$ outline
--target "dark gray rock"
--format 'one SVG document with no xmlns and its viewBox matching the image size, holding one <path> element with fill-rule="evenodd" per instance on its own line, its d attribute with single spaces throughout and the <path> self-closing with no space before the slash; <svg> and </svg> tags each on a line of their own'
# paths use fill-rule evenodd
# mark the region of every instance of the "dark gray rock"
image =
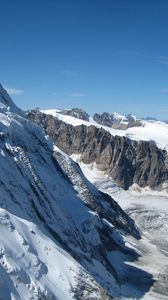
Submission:
<svg viewBox="0 0 168 300">
<path fill-rule="evenodd" d="M 119 129 L 126 129 L 132 127 L 136 127 L 143 126 L 143 122 L 140 120 L 136 119 L 131 115 L 130 114 L 125 116 L 124 118 L 124 122 L 123 123 L 123 119 L 118 116 L 117 117 L 115 113 L 110 114 L 106 112 L 105 112 L 101 114 L 94 114 L 93 118 L 95 122 L 99 123 L 98 124 L 112 128 Z"/>
<path fill-rule="evenodd" d="M 66 115 L 67 115 L 80 119 L 87 121 L 89 121 L 89 116 L 84 110 L 76 108 L 73 108 L 69 110 L 63 110 L 58 113 L 60 113 Z"/>
<path fill-rule="evenodd" d="M 167 161 L 168 157 L 166 151 L 157 148 L 156 144 L 152 140 L 151 142 L 145 141 L 133 141 L 125 137 L 113 136 L 108 132 L 102 128 L 98 128 L 94 126 L 86 126 L 82 125 L 78 126 L 73 126 L 65 123 L 49 115 L 46 115 L 38 111 L 33 111 L 28 113 L 27 117 L 43 127 L 46 132 L 53 140 L 59 148 L 69 155 L 74 154 L 80 154 L 83 162 L 87 164 L 95 162 L 100 170 L 103 170 L 115 180 L 117 184 L 127 190 L 131 185 L 135 183 L 142 187 L 148 186 L 151 188 L 156 188 L 168 180 L 168 174 Z"/>
<path fill-rule="evenodd" d="M 105 216 L 106 220 L 112 224 L 118 229 L 122 231 L 127 234 L 128 233 L 132 235 L 139 240 L 140 235 L 134 224 L 133 220 L 129 218 L 127 214 L 121 209 L 117 202 L 108 195 L 100 191 L 92 184 L 88 181 L 82 172 L 79 165 L 70 158 L 61 152 L 55 151 L 54 156 L 59 164 L 61 168 L 66 175 L 77 191 L 79 196 L 89 208 L 95 212 L 100 216 Z"/>
<path fill-rule="evenodd" d="M 108 113 L 105 112 L 101 114 L 97 114 L 99 113 L 94 114 L 93 118 L 96 123 L 97 121 L 97 123 L 108 127 L 112 127 L 112 126 L 114 123 L 114 119 L 112 115 Z"/>
</svg>

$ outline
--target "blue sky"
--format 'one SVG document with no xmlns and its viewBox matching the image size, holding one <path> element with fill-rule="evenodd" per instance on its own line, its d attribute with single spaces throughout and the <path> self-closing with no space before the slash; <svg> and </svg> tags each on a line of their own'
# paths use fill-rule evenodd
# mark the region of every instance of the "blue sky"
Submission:
<svg viewBox="0 0 168 300">
<path fill-rule="evenodd" d="M 0 35 L 0 81 L 9 91 L 15 103 L 23 109 L 36 107 L 45 108 L 63 108 L 80 107 L 90 113 L 107 111 L 109 112 L 130 113 L 140 116 L 154 116 L 161 119 L 168 119 L 168 0 L 162 0 L 28 0 L 6 0 L 1 2 Z"/>
</svg>

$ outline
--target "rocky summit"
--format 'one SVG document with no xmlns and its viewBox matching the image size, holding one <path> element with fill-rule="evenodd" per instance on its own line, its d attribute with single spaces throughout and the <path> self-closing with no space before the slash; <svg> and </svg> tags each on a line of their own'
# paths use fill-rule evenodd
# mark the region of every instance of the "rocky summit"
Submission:
<svg viewBox="0 0 168 300">
<path fill-rule="evenodd" d="M 143 121 L 139 119 L 136 118 L 130 114 L 131 115 L 121 115 L 116 113 L 112 113 L 112 114 L 104 112 L 105 113 L 99 114 L 94 114 L 93 119 L 93 120 L 99 124 L 112 128 L 117 129 L 126 129 L 132 127 L 136 127 L 143 126 Z"/>
</svg>

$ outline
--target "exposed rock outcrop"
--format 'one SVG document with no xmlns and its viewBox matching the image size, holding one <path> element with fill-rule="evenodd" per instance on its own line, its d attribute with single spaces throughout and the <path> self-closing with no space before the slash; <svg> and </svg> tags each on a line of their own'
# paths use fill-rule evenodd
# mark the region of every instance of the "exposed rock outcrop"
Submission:
<svg viewBox="0 0 168 300">
<path fill-rule="evenodd" d="M 72 108 L 74 109 L 66 110 L 62 110 L 58 112 L 65 115 L 67 115 L 80 119 L 87 121 L 89 121 L 89 116 L 84 110 L 76 108 Z"/>
<path fill-rule="evenodd" d="M 125 189 L 128 189 L 131 185 L 135 183 L 142 187 L 148 186 L 151 188 L 155 188 L 168 181 L 168 177 L 167 158 L 168 160 L 167 152 L 158 148 L 154 142 L 142 141 L 133 141 L 125 137 L 113 136 L 108 132 L 102 128 L 98 128 L 94 126 L 86 126 L 82 125 L 74 127 L 74 126 L 67 124 L 49 115 L 46 115 L 38 111 L 32 111 L 28 113 L 27 117 L 43 127 L 46 132 L 53 140 L 59 148 L 69 155 L 74 154 L 81 154 L 81 159 L 84 163 L 89 164 L 95 162 L 99 168 L 104 171 L 114 179 L 119 185 Z"/>
<path fill-rule="evenodd" d="M 123 116 L 119 115 L 116 113 L 108 114 L 110 113 L 105 112 L 101 114 L 94 114 L 93 118 L 96 123 L 112 128 L 117 129 L 122 129 L 120 130 L 126 129 L 132 127 L 136 127 L 143 126 L 143 122 L 141 120 L 137 119 L 133 116 L 129 114 L 130 115 Z"/>
</svg>

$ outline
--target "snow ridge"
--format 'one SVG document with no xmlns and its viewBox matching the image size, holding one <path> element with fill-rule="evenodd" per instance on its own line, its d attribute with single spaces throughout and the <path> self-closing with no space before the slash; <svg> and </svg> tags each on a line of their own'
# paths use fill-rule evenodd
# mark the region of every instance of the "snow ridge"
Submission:
<svg viewBox="0 0 168 300">
<path fill-rule="evenodd" d="M 155 141 L 158 147 L 159 148 L 164 149 L 168 151 L 168 124 L 164 122 L 151 120 L 140 120 L 141 124 L 141 126 L 133 126 L 129 128 L 123 129 L 117 129 L 108 127 L 101 124 L 98 124 L 91 116 L 89 120 L 89 121 L 84 120 L 76 118 L 72 116 L 66 115 L 61 114 L 58 110 L 54 109 L 49 109 L 51 110 L 39 110 L 43 113 L 54 116 L 56 118 L 68 124 L 70 124 L 74 126 L 84 125 L 89 126 L 93 125 L 99 128 L 103 128 L 111 133 L 111 135 L 116 136 L 116 135 L 120 136 L 124 136 L 132 140 L 141 141 L 139 140 L 148 141 Z M 120 114 L 115 113 L 115 117 L 123 122 L 125 122 L 125 120 L 128 120 L 126 116 L 118 115 Z M 135 119 L 134 115 L 129 118 Z"/>
<path fill-rule="evenodd" d="M 137 298 L 141 298 L 153 283 L 152 276 L 139 268 L 135 268 L 125 262 L 134 262 L 140 255 L 125 243 L 125 238 L 129 235 L 136 239 L 140 237 L 133 221 L 126 215 L 112 198 L 100 192 L 86 180 L 80 169 L 72 163 L 70 159 L 62 153 L 62 158 L 59 162 L 54 154 L 53 144 L 38 126 L 24 118 L 23 114 L 15 107 L 1 87 L 3 95 L 0 100 L 2 109 L 0 119 L 1 126 L 0 131 L 0 164 L 1 168 L 0 189 L 0 279 L 0 296 L 1 300 L 16 299 L 42 299 L 53 300 L 88 299 Z M 133 281 L 132 271 L 141 277 L 142 284 L 139 288 L 138 282 Z M 120 268 L 115 264 L 117 255 Z M 121 277 L 120 269 L 124 270 Z M 63 158 L 64 163 L 60 164 Z"/>
</svg>

